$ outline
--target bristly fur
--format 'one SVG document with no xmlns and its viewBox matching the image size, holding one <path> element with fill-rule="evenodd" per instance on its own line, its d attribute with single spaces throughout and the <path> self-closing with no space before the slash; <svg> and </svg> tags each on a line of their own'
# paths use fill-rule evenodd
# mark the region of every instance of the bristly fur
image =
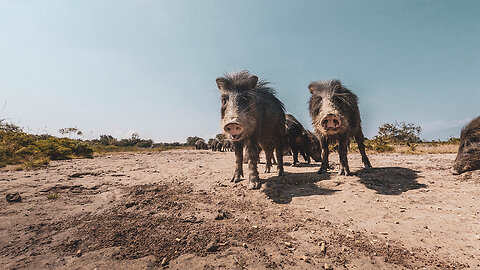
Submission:
<svg viewBox="0 0 480 270">
<path fill-rule="evenodd" d="M 343 104 L 347 105 L 346 108 L 347 110 L 353 108 L 358 108 L 358 97 L 352 92 L 343 86 L 339 80 L 333 80 L 329 81 L 317 81 L 310 84 L 309 88 L 312 93 L 309 103 L 309 109 L 312 117 L 315 116 L 311 113 L 318 112 L 314 114 L 316 115 L 321 108 L 321 99 L 315 98 L 314 95 L 322 95 L 331 96 L 334 98 L 338 98 Z"/>
<path fill-rule="evenodd" d="M 462 173 L 467 171 L 480 169 L 480 117 L 476 117 L 463 128 L 461 132 L 460 140 L 460 144 L 456 159 L 455 158 L 454 168 L 458 173 Z"/>
<path fill-rule="evenodd" d="M 248 71 L 244 70 L 242 71 L 229 73 L 224 75 L 223 79 L 228 88 L 229 91 L 234 91 L 240 93 L 249 97 L 256 102 L 261 103 L 266 100 L 272 101 L 276 103 L 284 110 L 284 104 L 279 100 L 275 97 L 277 93 L 274 89 L 268 86 L 271 83 L 260 78 L 258 81 L 255 88 L 250 90 L 247 85 L 249 80 L 252 75 Z"/>
<path fill-rule="evenodd" d="M 480 116 L 475 118 L 464 127 L 461 132 L 461 136 L 460 137 L 461 141 L 468 140 L 475 138 L 477 138 L 477 141 L 480 137 Z"/>
</svg>

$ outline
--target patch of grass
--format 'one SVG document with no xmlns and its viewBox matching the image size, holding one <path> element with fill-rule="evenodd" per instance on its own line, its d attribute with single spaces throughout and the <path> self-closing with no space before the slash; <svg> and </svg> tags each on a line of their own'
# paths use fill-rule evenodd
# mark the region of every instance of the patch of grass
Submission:
<svg viewBox="0 0 480 270">
<path fill-rule="evenodd" d="M 51 193 L 47 195 L 47 199 L 50 200 L 54 200 L 58 199 L 58 198 L 60 194 L 58 193 Z"/>
</svg>

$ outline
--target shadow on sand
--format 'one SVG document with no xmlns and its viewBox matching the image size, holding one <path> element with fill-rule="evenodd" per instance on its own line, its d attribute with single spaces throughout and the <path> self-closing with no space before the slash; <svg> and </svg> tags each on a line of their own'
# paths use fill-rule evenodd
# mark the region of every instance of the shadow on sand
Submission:
<svg viewBox="0 0 480 270">
<path fill-rule="evenodd" d="M 382 168 L 364 169 L 357 171 L 356 175 L 360 178 L 360 182 L 370 189 L 375 190 L 378 194 L 389 195 L 398 195 L 404 192 L 415 189 L 424 188 L 428 187 L 424 184 L 417 183 L 418 172 L 407 168 L 397 167 L 384 167 Z"/>
<path fill-rule="evenodd" d="M 287 204 L 291 202 L 293 197 L 300 197 L 316 195 L 329 195 L 339 190 L 335 190 L 318 187 L 315 183 L 322 180 L 327 180 L 330 178 L 329 174 L 320 175 L 315 173 L 289 173 L 282 176 L 275 176 L 268 179 L 263 184 L 265 187 L 263 191 L 266 195 L 276 203 L 281 204 Z"/>
</svg>

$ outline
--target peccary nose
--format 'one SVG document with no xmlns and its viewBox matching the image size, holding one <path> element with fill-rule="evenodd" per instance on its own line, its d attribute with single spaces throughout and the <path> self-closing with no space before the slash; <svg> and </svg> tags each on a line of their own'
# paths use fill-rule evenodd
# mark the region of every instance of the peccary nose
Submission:
<svg viewBox="0 0 480 270">
<path fill-rule="evenodd" d="M 229 134 L 235 137 L 237 135 L 241 134 L 243 132 L 243 128 L 240 124 L 236 123 L 230 123 L 226 125 L 225 124 L 224 130 Z"/>
<path fill-rule="evenodd" d="M 322 127 L 326 129 L 335 129 L 339 127 L 341 123 L 340 118 L 333 114 L 329 114 L 323 118 L 321 122 Z"/>
</svg>

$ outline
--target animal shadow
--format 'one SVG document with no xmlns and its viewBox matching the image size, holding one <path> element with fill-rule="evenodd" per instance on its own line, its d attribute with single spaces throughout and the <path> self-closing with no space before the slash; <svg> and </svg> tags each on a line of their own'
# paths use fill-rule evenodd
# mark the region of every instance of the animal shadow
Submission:
<svg viewBox="0 0 480 270">
<path fill-rule="evenodd" d="M 339 190 L 335 190 L 318 187 L 315 183 L 322 180 L 327 180 L 330 178 L 329 174 L 320 175 L 315 173 L 293 173 L 291 174 L 286 174 L 283 176 L 277 176 L 271 177 L 265 181 L 263 191 L 266 195 L 269 198 L 274 202 L 280 204 L 287 204 L 291 202 L 293 197 L 300 197 L 316 195 L 329 195 Z"/>
<path fill-rule="evenodd" d="M 398 195 L 404 192 L 415 189 L 428 187 L 424 184 L 417 183 L 418 172 L 407 168 L 399 167 L 382 167 L 384 168 L 361 169 L 355 174 L 360 178 L 360 182 L 370 189 L 375 190 L 378 194 L 389 195 Z"/>
</svg>

